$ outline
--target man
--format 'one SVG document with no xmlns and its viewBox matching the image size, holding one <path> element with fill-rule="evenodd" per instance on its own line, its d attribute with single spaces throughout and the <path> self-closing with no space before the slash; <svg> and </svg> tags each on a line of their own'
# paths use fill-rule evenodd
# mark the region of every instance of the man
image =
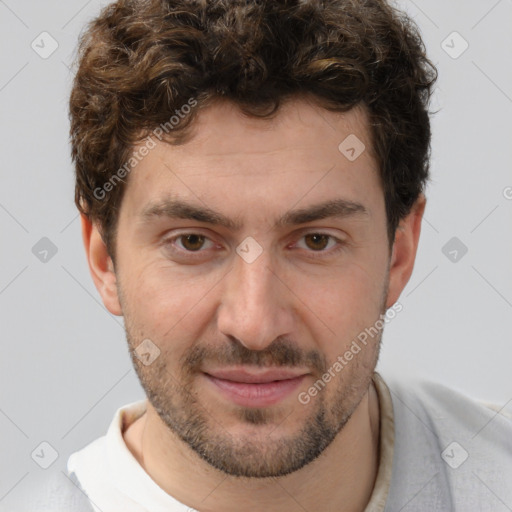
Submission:
<svg viewBox="0 0 512 512">
<path fill-rule="evenodd" d="M 425 203 L 430 137 L 428 105 L 436 74 L 413 22 L 381 0 L 336 1 L 118 0 L 91 22 L 80 43 L 79 64 L 70 100 L 72 155 L 76 165 L 76 203 L 82 215 L 83 237 L 92 278 L 109 312 L 124 317 L 129 350 L 148 400 L 120 407 L 106 435 L 71 456 L 67 467 L 74 486 L 52 493 L 65 510 L 136 511 L 388 511 L 503 510 L 512 507 L 512 422 L 500 414 L 440 386 L 388 384 L 375 372 L 384 325 L 402 309 L 398 300 L 413 271 Z"/>
</svg>

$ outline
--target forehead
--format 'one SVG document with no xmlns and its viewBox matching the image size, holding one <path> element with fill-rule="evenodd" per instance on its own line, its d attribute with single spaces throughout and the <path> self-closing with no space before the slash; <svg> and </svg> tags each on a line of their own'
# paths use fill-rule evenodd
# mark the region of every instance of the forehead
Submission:
<svg viewBox="0 0 512 512">
<path fill-rule="evenodd" d="M 332 156 L 339 157 L 339 144 L 349 135 L 354 135 L 364 144 L 367 157 L 375 158 L 369 128 L 367 108 L 362 104 L 346 112 L 332 112 L 321 107 L 306 97 L 286 100 L 272 117 L 260 118 L 244 114 L 236 105 L 227 100 L 218 100 L 202 110 L 194 121 L 192 129 L 192 137 L 187 147 L 212 156 L 233 154 L 237 152 L 257 156 L 290 148 L 301 149 L 324 148 L 330 147 Z"/>
<path fill-rule="evenodd" d="M 274 206 L 282 203 L 284 211 L 307 195 L 314 203 L 336 192 L 336 196 L 355 201 L 376 192 L 380 183 L 376 161 L 373 155 L 366 110 L 359 107 L 345 113 L 330 112 L 306 100 L 294 100 L 284 103 L 273 118 L 261 119 L 244 115 L 236 105 L 226 101 L 216 102 L 199 112 L 192 126 L 191 137 L 183 145 L 173 145 L 158 141 L 130 174 L 122 207 L 134 216 L 147 208 L 149 202 L 157 202 L 173 194 L 212 206 L 237 202 L 248 207 L 257 208 L 270 203 Z"/>
</svg>

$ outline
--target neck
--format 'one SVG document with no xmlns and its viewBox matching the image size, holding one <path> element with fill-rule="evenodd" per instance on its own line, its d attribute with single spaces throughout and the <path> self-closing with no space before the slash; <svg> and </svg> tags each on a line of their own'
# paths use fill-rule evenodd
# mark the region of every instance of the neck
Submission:
<svg viewBox="0 0 512 512">
<path fill-rule="evenodd" d="M 205 512 L 252 512 L 263 509 L 267 512 L 315 510 L 331 511 L 363 511 L 371 496 L 378 468 L 379 450 L 379 406 L 377 394 L 372 384 L 344 428 L 318 458 L 298 471 L 279 478 L 238 478 L 227 475 L 209 465 L 184 443 L 169 432 L 149 403 L 146 413 L 135 422 L 125 431 L 124 436 L 127 446 L 150 477 L 167 493 L 186 505 Z"/>
</svg>

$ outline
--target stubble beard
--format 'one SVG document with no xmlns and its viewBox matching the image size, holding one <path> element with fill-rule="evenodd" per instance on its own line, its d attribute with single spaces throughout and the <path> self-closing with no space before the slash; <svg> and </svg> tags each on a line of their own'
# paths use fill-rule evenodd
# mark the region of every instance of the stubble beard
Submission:
<svg viewBox="0 0 512 512">
<path fill-rule="evenodd" d="M 251 478 L 280 477 L 299 470 L 317 458 L 331 443 L 347 423 L 367 391 L 370 384 L 378 356 L 379 338 L 372 363 L 361 364 L 352 374 L 357 382 L 347 382 L 343 377 L 343 371 L 332 380 L 338 379 L 335 390 L 329 398 L 328 389 L 322 389 L 308 404 L 303 405 L 297 400 L 292 406 L 302 414 L 305 407 L 311 410 L 297 433 L 279 436 L 280 428 L 288 426 L 294 417 L 293 411 L 283 415 L 278 419 L 273 408 L 260 408 L 238 407 L 234 409 L 238 423 L 248 426 L 250 434 L 236 438 L 228 432 L 206 407 L 201 404 L 194 390 L 194 383 L 198 373 L 182 371 L 177 378 L 168 370 L 164 351 L 150 366 L 144 366 L 131 350 L 133 364 L 150 403 L 169 430 L 211 466 L 231 476 Z M 274 426 L 267 435 L 254 435 L 254 429 L 261 425 L 268 432 L 266 425 Z M 137 344 L 127 331 L 130 347 L 135 348 Z M 325 371 L 321 371 L 316 375 L 320 377 Z M 326 387 L 334 385 L 330 382 Z"/>
<path fill-rule="evenodd" d="M 370 350 L 365 359 L 360 353 L 349 363 L 353 366 L 349 383 L 344 377 L 344 370 L 334 377 L 334 382 L 326 387 L 337 386 L 329 398 L 329 389 L 323 389 L 306 405 L 295 402 L 294 408 L 310 407 L 310 411 L 299 431 L 287 436 L 279 436 L 280 423 L 275 420 L 275 411 L 270 408 L 236 407 L 235 413 L 239 422 L 249 427 L 252 434 L 255 427 L 276 424 L 267 436 L 248 435 L 237 439 L 227 431 L 199 401 L 193 387 L 204 360 L 232 364 L 250 364 L 260 366 L 307 366 L 314 369 L 317 378 L 321 377 L 328 368 L 325 357 L 317 351 L 305 352 L 299 350 L 295 344 L 278 339 L 262 351 L 249 351 L 237 340 L 230 340 L 231 344 L 220 347 L 195 346 L 183 356 L 176 368 L 181 368 L 178 376 L 173 375 L 168 367 L 165 349 L 150 366 L 144 366 L 134 354 L 134 350 L 143 338 L 135 335 L 137 329 L 131 327 L 130 316 L 125 314 L 125 329 L 134 368 L 150 403 L 171 433 L 182 441 L 206 462 L 213 467 L 231 476 L 245 478 L 259 478 L 280 477 L 299 470 L 317 458 L 332 442 L 345 426 L 368 391 L 378 359 L 383 331 L 361 351 Z M 386 285 L 381 304 L 381 314 L 385 313 Z M 293 411 L 288 417 L 280 420 L 284 426 L 294 417 Z"/>
</svg>

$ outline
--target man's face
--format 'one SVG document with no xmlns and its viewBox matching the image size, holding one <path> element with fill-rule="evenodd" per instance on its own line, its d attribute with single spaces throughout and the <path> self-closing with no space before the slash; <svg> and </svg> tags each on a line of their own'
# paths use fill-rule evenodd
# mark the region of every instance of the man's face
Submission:
<svg viewBox="0 0 512 512">
<path fill-rule="evenodd" d="M 121 207 L 118 226 L 116 271 L 118 292 L 131 350 L 148 338 L 161 352 L 148 366 L 133 356 L 135 366 L 156 418 L 212 465 L 232 475 L 252 477 L 278 476 L 297 470 L 317 457 L 341 430 L 366 393 L 378 356 L 379 336 L 370 339 L 341 370 L 333 371 L 333 365 L 364 329 L 372 326 L 391 304 L 387 304 L 389 255 L 384 199 L 376 164 L 370 153 L 370 141 L 363 110 L 342 114 L 329 112 L 304 101 L 295 100 L 283 106 L 273 121 L 245 118 L 233 104 L 219 102 L 200 113 L 192 140 L 178 147 L 159 142 L 131 173 Z M 186 211 L 170 201 L 217 213 L 216 217 L 175 218 L 169 214 Z M 355 161 L 351 151 L 343 153 L 337 146 L 353 134 L 367 147 Z M 298 399 L 331 368 L 332 379 L 307 402 Z M 339 205 L 330 215 L 302 215 L 327 202 Z M 289 371 L 281 376 L 267 373 L 269 369 Z M 244 370 L 249 376 L 223 372 Z M 216 221 L 230 219 L 232 226 Z M 281 382 L 261 384 L 270 378 Z M 339 208 L 343 200 L 349 207 Z"/>
</svg>

